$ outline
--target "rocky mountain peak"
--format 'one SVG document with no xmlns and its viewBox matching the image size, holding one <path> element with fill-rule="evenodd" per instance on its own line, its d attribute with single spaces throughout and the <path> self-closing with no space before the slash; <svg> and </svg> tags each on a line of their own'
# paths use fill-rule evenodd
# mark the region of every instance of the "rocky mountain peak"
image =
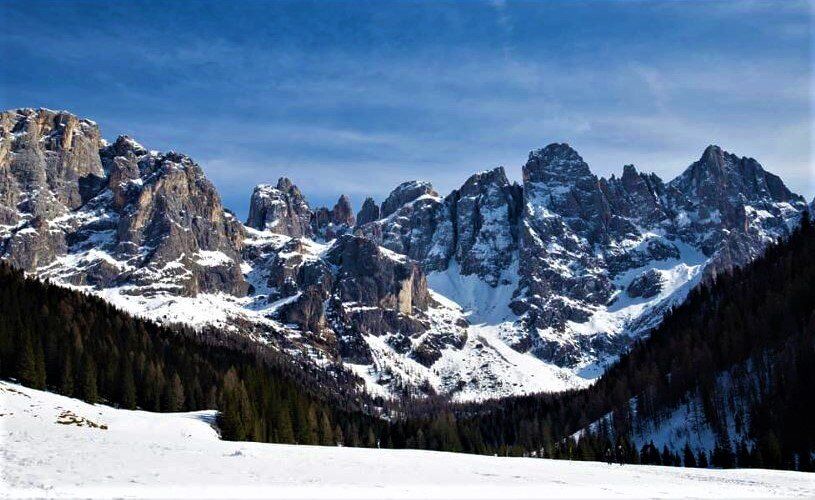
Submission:
<svg viewBox="0 0 815 500">
<path fill-rule="evenodd" d="M 332 222 L 336 225 L 344 225 L 348 227 L 354 227 L 356 223 L 356 218 L 353 212 L 350 199 L 349 197 L 343 194 L 339 198 L 332 211 Z"/>
<path fill-rule="evenodd" d="M 89 120 L 84 120 L 64 111 L 25 108 L 0 113 L 0 161 L 8 171 L 3 182 L 14 184 L 0 192 L 0 203 L 8 207 L 24 201 L 17 194 L 27 199 L 29 207 L 23 211 L 35 210 L 49 218 L 64 209 L 75 209 L 93 196 L 105 174 L 98 153 L 102 143 L 97 125 Z M 59 205 L 52 204 L 52 199 Z"/>
<path fill-rule="evenodd" d="M 691 165 L 679 176 L 668 184 L 674 196 L 687 206 L 700 205 L 704 208 L 724 210 L 746 203 L 752 205 L 765 203 L 782 202 L 802 203 L 804 199 L 793 193 L 786 187 L 778 176 L 768 172 L 753 158 L 739 157 L 723 150 L 717 146 L 711 145 L 706 148 L 699 160 Z"/>
<path fill-rule="evenodd" d="M 139 143 L 127 135 L 120 135 L 114 142 L 103 149 L 103 156 L 115 157 L 118 156 L 126 156 L 131 153 L 135 156 L 141 156 L 149 152 Z"/>
<path fill-rule="evenodd" d="M 537 182 L 570 184 L 582 178 L 593 177 L 588 165 L 578 153 L 566 143 L 553 143 L 541 149 L 531 151 L 527 162 L 523 169 L 523 182 Z"/>
<path fill-rule="evenodd" d="M 492 170 L 476 174 L 467 179 L 460 189 L 453 192 L 446 200 L 453 218 L 452 222 L 454 230 L 454 256 L 463 275 L 475 274 L 494 287 L 507 279 L 505 273 L 513 262 L 518 245 L 517 223 L 521 209 L 521 195 L 519 187 L 510 185 L 503 167 L 498 167 Z"/>
<path fill-rule="evenodd" d="M 752 158 L 740 158 L 712 145 L 685 172 L 668 184 L 627 164 L 620 175 L 600 180 L 569 144 L 554 144 L 532 151 L 523 169 L 523 186 L 511 183 L 502 167 L 477 173 L 443 199 L 426 181 L 400 183 L 380 206 L 368 197 L 355 220 L 348 197 L 341 195 L 333 207 L 311 210 L 302 192 L 287 178 L 257 186 L 252 192 L 246 228 L 222 206 L 218 193 L 195 162 L 184 154 L 151 152 L 126 135 L 104 144 L 94 123 L 63 112 L 18 110 L 0 114 L 0 257 L 45 278 L 97 292 L 148 317 L 222 326 L 254 338 L 258 336 L 305 361 L 365 364 L 367 377 L 392 391 L 425 386 L 475 397 L 580 386 L 579 369 L 619 354 L 702 278 L 756 258 L 768 243 L 787 234 L 807 204 Z M 554 369 L 558 382 L 534 383 L 535 374 Z"/>
<path fill-rule="evenodd" d="M 381 209 L 380 217 L 384 218 L 395 212 L 402 206 L 419 198 L 424 195 L 430 195 L 438 198 L 438 194 L 433 188 L 431 183 L 424 181 L 417 181 L 415 180 L 402 183 L 393 190 L 382 204 Z"/>
<path fill-rule="evenodd" d="M 626 164 L 623 168 L 623 173 L 621 179 L 624 183 L 629 184 L 635 182 L 639 179 L 639 174 L 636 168 L 633 164 Z"/>
<path fill-rule="evenodd" d="M 250 201 L 249 213 L 246 225 L 253 228 L 294 237 L 311 237 L 313 233 L 311 221 L 312 213 L 305 198 L 299 189 L 287 177 L 281 177 L 274 188 L 271 184 L 260 184 L 254 188 Z"/>
<path fill-rule="evenodd" d="M 296 189 L 299 194 L 299 189 L 295 186 L 289 178 L 285 177 L 280 177 L 276 185 L 276 189 L 287 193 Z"/>
<path fill-rule="evenodd" d="M 369 197 L 364 200 L 364 201 L 360 210 L 357 215 L 356 220 L 357 226 L 361 226 L 379 219 L 380 217 L 380 208 L 375 202 L 373 198 Z"/>
<path fill-rule="evenodd" d="M 499 166 L 494 169 L 480 172 L 469 177 L 462 186 L 459 191 L 462 193 L 467 193 L 477 189 L 480 186 L 486 185 L 507 186 L 510 184 L 507 178 L 505 170 L 503 166 Z"/>
<path fill-rule="evenodd" d="M 321 207 L 315 211 L 312 217 L 312 226 L 314 234 L 326 240 L 330 240 L 338 236 L 349 232 L 355 227 L 356 221 L 349 197 L 343 194 L 331 210 L 325 207 Z"/>
</svg>

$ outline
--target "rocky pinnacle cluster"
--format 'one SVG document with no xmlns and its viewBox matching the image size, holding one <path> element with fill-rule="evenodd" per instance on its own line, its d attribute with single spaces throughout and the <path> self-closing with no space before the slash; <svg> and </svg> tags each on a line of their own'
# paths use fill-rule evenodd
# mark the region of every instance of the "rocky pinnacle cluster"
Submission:
<svg viewBox="0 0 815 500">
<path fill-rule="evenodd" d="M 444 197 L 425 181 L 400 183 L 381 204 L 368 197 L 357 214 L 344 194 L 332 208 L 311 208 L 302 192 L 288 178 L 254 187 L 245 224 L 223 207 L 216 189 L 193 160 L 180 153 L 150 151 L 125 135 L 106 144 L 95 123 L 61 111 L 22 109 L 0 113 L 0 255 L 13 265 L 67 286 L 80 287 L 107 297 L 128 297 L 145 308 L 134 312 L 160 320 L 185 300 L 220 300 L 228 326 L 238 334 L 254 334 L 285 351 L 339 367 L 360 367 L 388 391 L 503 394 L 525 392 L 523 372 L 511 387 L 496 365 L 511 369 L 504 347 L 554 367 L 578 367 L 612 358 L 657 321 L 661 313 L 697 283 L 752 260 L 770 243 L 788 234 L 808 204 L 752 158 L 738 157 L 713 146 L 670 183 L 626 165 L 620 177 L 598 178 L 576 151 L 566 144 L 553 144 L 529 153 L 520 184 L 509 180 L 503 167 L 475 174 Z M 435 282 L 453 283 L 446 297 L 432 287 Z M 488 307 L 504 312 L 489 317 L 478 309 Z M 467 295 L 473 302 L 455 304 Z"/>
</svg>

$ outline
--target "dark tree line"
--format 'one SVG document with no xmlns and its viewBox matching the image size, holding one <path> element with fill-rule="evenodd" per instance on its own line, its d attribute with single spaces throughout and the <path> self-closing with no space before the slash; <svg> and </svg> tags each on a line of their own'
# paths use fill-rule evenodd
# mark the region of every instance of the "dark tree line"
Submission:
<svg viewBox="0 0 815 500">
<path fill-rule="evenodd" d="M 131 317 L 95 297 L 32 280 L 4 265 L 0 265 L 0 376 L 86 400 L 157 411 L 220 409 L 220 427 L 225 439 L 291 443 L 428 449 L 502 455 L 523 455 L 580 460 L 607 460 L 609 451 L 622 462 L 705 467 L 767 467 L 812 470 L 811 456 L 815 448 L 815 361 L 815 229 L 807 219 L 789 239 L 769 248 L 765 255 L 749 265 L 718 276 L 715 282 L 695 289 L 645 340 L 638 342 L 591 388 L 554 395 L 534 395 L 470 404 L 453 404 L 437 398 L 388 404 L 362 396 L 338 376 L 306 370 L 260 345 L 216 332 L 196 332 L 183 327 L 166 327 Z M 637 448 L 631 438 L 645 424 L 659 424 L 692 396 L 702 401 L 703 419 L 716 431 L 716 445 L 710 450 L 656 448 L 651 442 Z M 568 436 L 595 423 L 577 442 Z M 384 406 L 391 418 L 379 418 L 372 409 Z M 741 437 L 737 442 L 727 433 L 733 424 Z M 731 383 L 721 384 L 723 373 Z"/>
<path fill-rule="evenodd" d="M 355 446 L 373 446 L 384 421 L 359 411 L 370 403 L 356 393 L 340 400 L 343 387 L 333 387 L 330 376 L 319 379 L 278 357 L 270 349 L 239 339 L 178 327 L 169 328 L 135 318 L 116 309 L 98 298 L 27 278 L 20 272 L 0 263 L 0 377 L 18 379 L 22 384 L 39 389 L 47 389 L 93 403 L 103 402 L 124 408 L 168 412 L 213 408 L 221 410 L 219 426 L 225 439 L 332 445 L 343 443 Z"/>
</svg>

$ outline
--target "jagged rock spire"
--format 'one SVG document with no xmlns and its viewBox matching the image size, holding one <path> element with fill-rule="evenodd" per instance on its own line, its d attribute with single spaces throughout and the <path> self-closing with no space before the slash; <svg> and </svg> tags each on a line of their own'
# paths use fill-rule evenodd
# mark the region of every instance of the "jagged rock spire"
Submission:
<svg viewBox="0 0 815 500">
<path fill-rule="evenodd" d="M 357 226 L 361 226 L 379 219 L 380 217 L 380 208 L 375 202 L 373 198 L 369 197 L 364 201 L 362 206 L 356 217 L 356 222 Z"/>
</svg>

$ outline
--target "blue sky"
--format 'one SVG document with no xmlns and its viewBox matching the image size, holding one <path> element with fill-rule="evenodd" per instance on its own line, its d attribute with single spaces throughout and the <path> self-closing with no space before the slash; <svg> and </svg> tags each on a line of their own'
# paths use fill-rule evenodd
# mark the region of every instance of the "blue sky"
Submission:
<svg viewBox="0 0 815 500">
<path fill-rule="evenodd" d="M 381 200 L 400 181 L 417 178 L 431 180 L 442 194 L 460 185 L 470 174 L 503 164 L 516 180 L 529 150 L 554 142 L 568 142 L 578 150 L 598 175 L 609 175 L 628 163 L 670 179 L 699 157 L 706 144 L 715 143 L 736 154 L 754 157 L 809 199 L 815 194 L 812 153 L 812 11 L 808 2 L 637 2 L 633 1 L 489 2 L 117 2 L 8 0 L 0 4 L 0 108 L 43 107 L 68 110 L 99 122 L 106 139 L 127 133 L 151 149 L 183 151 L 197 160 L 221 191 L 226 206 L 245 216 L 252 185 L 287 175 L 304 190 L 313 205 L 334 202 L 340 193 L 348 193 L 357 207 L 366 194 Z"/>
</svg>

